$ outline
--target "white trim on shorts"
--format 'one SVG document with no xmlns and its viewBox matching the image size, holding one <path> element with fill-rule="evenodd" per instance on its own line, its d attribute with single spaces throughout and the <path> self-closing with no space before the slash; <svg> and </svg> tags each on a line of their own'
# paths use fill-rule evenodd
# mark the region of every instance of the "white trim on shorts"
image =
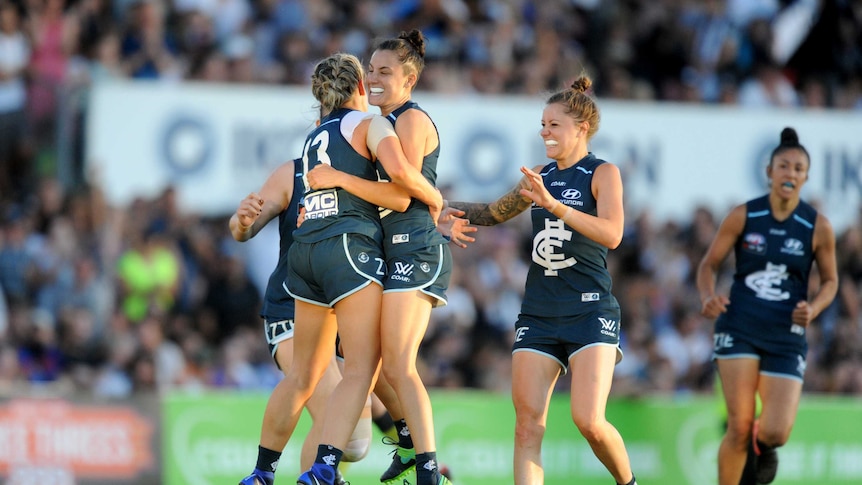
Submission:
<svg viewBox="0 0 862 485">
<path fill-rule="evenodd" d="M 286 284 L 283 281 L 282 285 L 289 295 L 297 301 L 301 301 L 310 304 L 326 308 L 331 308 L 331 306 L 319 301 L 315 300 L 308 299 L 294 294 L 290 292 Z"/>
<path fill-rule="evenodd" d="M 792 380 L 802 383 L 804 383 L 804 379 L 794 374 L 779 373 L 775 372 L 767 371 L 760 371 L 759 374 L 761 375 Z"/>
<path fill-rule="evenodd" d="M 281 323 L 281 322 L 294 320 L 293 326 L 289 332 L 283 333 L 276 338 L 272 341 L 268 341 L 267 343 L 272 346 L 272 351 L 271 353 L 274 360 L 280 343 L 290 339 L 294 338 L 295 328 L 295 319 L 284 319 L 273 322 L 275 324 Z M 267 326 L 266 320 L 264 320 Z"/>
<path fill-rule="evenodd" d="M 619 363 L 623 359 L 623 354 L 622 350 L 618 344 L 614 344 L 606 342 L 596 342 L 582 346 L 577 350 L 568 355 L 569 360 L 576 354 L 588 348 L 595 346 L 611 346 L 615 347 L 617 351 L 616 356 L 615 365 Z"/>
<path fill-rule="evenodd" d="M 719 354 L 713 353 L 713 359 L 716 360 L 745 359 L 762 360 L 758 354 L 747 353 L 727 354 Z"/>
<path fill-rule="evenodd" d="M 561 369 L 560 376 L 567 374 L 567 364 L 562 362 L 554 356 L 550 354 L 536 349 L 528 348 L 519 348 L 517 349 L 513 349 L 512 353 L 513 355 L 518 352 L 528 352 L 547 357 L 560 365 Z"/>
<path fill-rule="evenodd" d="M 713 360 L 745 359 L 746 358 L 759 361 L 762 359 L 758 354 L 743 353 L 738 354 L 720 355 L 713 354 Z M 787 379 L 794 380 L 798 382 L 804 383 L 804 379 L 794 374 L 781 373 L 759 370 L 759 374 L 767 376 Z"/>
</svg>

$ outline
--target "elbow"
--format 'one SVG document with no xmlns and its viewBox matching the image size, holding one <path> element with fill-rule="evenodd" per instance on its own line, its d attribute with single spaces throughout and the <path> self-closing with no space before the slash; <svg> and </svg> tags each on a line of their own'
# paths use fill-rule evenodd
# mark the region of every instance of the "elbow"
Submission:
<svg viewBox="0 0 862 485">
<path fill-rule="evenodd" d="M 386 173 L 390 178 L 392 182 L 402 187 L 406 188 L 410 187 L 413 181 L 411 180 L 408 168 L 405 164 L 397 164 L 394 168 L 386 167 Z"/>
<path fill-rule="evenodd" d="M 623 233 L 624 232 L 620 231 L 609 235 L 607 243 L 607 247 L 612 250 L 617 249 L 621 245 L 623 238 Z"/>
<path fill-rule="evenodd" d="M 394 210 L 401 213 L 405 212 L 409 207 L 412 200 L 413 199 L 407 198 L 399 201 L 399 204 L 395 205 L 397 206 L 392 209 Z"/>
</svg>

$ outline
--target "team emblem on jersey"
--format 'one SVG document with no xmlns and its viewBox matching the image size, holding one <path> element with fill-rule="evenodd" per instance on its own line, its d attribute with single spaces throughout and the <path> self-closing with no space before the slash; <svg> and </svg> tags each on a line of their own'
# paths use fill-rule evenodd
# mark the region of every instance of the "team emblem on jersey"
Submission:
<svg viewBox="0 0 862 485">
<path fill-rule="evenodd" d="M 780 252 L 787 254 L 795 256 L 800 256 L 804 255 L 804 244 L 800 240 L 793 238 L 786 238 Z"/>
<path fill-rule="evenodd" d="M 555 253 L 556 249 L 561 248 L 564 241 L 570 241 L 572 237 L 572 232 L 565 229 L 565 224 L 560 220 L 555 220 L 545 219 L 545 229 L 537 233 L 534 239 L 532 255 L 532 261 L 545 269 L 544 276 L 557 276 L 557 271 L 574 265 L 578 262 L 574 257 L 570 257 L 566 258 L 564 253 Z"/>
<path fill-rule="evenodd" d="M 743 250 L 757 254 L 765 254 L 767 246 L 766 238 L 762 234 L 756 233 L 749 233 L 744 236 L 742 243 L 742 248 Z"/>
<path fill-rule="evenodd" d="M 754 272 L 748 275 L 745 279 L 746 286 L 754 292 L 756 297 L 770 301 L 784 301 L 790 298 L 790 292 L 782 290 L 780 286 L 784 280 L 788 279 L 787 267 L 783 264 L 775 264 L 767 262 L 766 269 Z"/>
</svg>

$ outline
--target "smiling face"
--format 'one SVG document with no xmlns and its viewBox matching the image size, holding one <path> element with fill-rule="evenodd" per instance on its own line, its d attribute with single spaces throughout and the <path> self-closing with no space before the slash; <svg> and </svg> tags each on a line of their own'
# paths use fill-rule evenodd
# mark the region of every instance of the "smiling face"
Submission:
<svg viewBox="0 0 862 485">
<path fill-rule="evenodd" d="M 799 198 L 801 187 L 808 179 L 808 173 L 810 162 L 807 155 L 802 150 L 795 148 L 790 148 L 779 152 L 774 156 L 767 168 L 767 175 L 771 181 L 771 189 L 772 193 L 782 198 L 787 199 Z"/>
<path fill-rule="evenodd" d="M 574 163 L 581 159 L 586 153 L 586 137 L 587 123 L 577 121 L 566 111 L 566 107 L 559 103 L 550 103 L 543 110 L 541 136 L 545 146 L 546 156 L 559 162 L 567 162 Z"/>
<path fill-rule="evenodd" d="M 367 73 L 368 97 L 370 105 L 379 107 L 383 115 L 387 115 L 410 99 L 412 89 L 418 79 L 415 73 L 408 73 L 409 69 L 404 65 L 400 63 L 396 52 L 391 50 L 377 50 L 372 54 Z"/>
</svg>

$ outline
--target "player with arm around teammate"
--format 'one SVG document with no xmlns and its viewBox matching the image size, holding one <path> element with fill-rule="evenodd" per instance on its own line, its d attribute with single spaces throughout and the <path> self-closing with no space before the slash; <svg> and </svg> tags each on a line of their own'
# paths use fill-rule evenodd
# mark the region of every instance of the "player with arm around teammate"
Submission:
<svg viewBox="0 0 862 485">
<path fill-rule="evenodd" d="M 292 363 L 295 302 L 284 287 L 287 271 L 287 253 L 293 241 L 292 234 L 297 225 L 298 203 L 302 196 L 302 161 L 297 159 L 277 167 L 267 179 L 259 191 L 250 194 L 242 200 L 229 222 L 230 231 L 235 240 L 243 242 L 252 238 L 273 219 L 278 218 L 279 237 L 279 255 L 278 262 L 267 283 L 261 314 L 264 325 L 264 333 L 273 358 L 280 369 L 286 373 Z M 303 468 L 311 467 L 323 425 L 323 414 L 326 402 L 341 377 L 334 356 L 306 404 L 312 420 L 312 426 L 303 443 L 300 463 Z M 273 480 L 282 449 L 272 449 L 284 439 L 276 438 L 274 445 L 272 436 L 279 433 L 278 420 L 271 416 L 280 412 L 277 406 L 267 406 L 263 422 L 257 462 L 254 472 L 240 482 L 244 485 L 266 484 Z M 367 415 L 357 425 L 346 449 L 345 461 L 357 461 L 367 454 L 371 439 L 370 412 L 368 408 Z M 379 204 L 402 212 L 409 202 L 409 197 L 389 187 L 381 187 L 375 192 Z"/>
<path fill-rule="evenodd" d="M 288 291 L 297 300 L 294 362 L 279 395 L 288 429 L 292 433 L 301 410 L 328 363 L 337 330 L 344 355 L 343 377 L 326 406 L 326 420 L 314 465 L 297 479 L 297 483 L 311 485 L 332 484 L 345 447 L 374 383 L 380 364 L 380 303 L 385 265 L 382 250 L 382 232 L 377 206 L 342 189 L 313 190 L 306 185 L 304 193 L 305 220 L 294 233 L 294 243 L 289 250 Z M 416 170 L 409 166 L 391 124 L 378 115 L 368 114 L 363 68 L 355 56 L 339 53 L 318 62 L 312 77 L 312 92 L 320 104 L 321 122 L 308 136 L 303 151 L 303 174 L 322 163 L 369 180 L 377 180 L 375 161 L 390 167 L 409 183 L 402 185 L 410 197 L 420 199 L 438 213 L 442 207 L 442 197 Z M 327 317 L 335 310 L 337 325 L 332 325 Z"/>
<path fill-rule="evenodd" d="M 704 316 L 715 319 L 714 352 L 727 410 L 727 427 L 718 452 L 718 485 L 737 485 L 745 467 L 748 445 L 752 444 L 756 457 L 757 483 L 771 483 L 775 478 L 778 462 L 776 448 L 786 443 L 794 423 L 801 395 L 807 354 L 806 328 L 833 300 L 837 292 L 838 282 L 834 232 L 828 219 L 800 198 L 800 190 L 809 177 L 810 157 L 791 127 L 781 132 L 780 143 L 773 151 L 766 171 L 770 186 L 769 193 L 734 208 L 726 217 L 698 267 L 697 282 Z M 736 269 L 729 297 L 716 293 L 716 277 L 721 265 L 733 249 Z M 809 273 L 815 261 L 819 272 L 819 287 L 809 299 Z M 759 394 L 762 409 L 759 419 L 755 419 L 756 399 Z"/>
<path fill-rule="evenodd" d="M 622 238 L 624 221 L 621 175 L 616 166 L 599 159 L 588 151 L 588 142 L 598 129 L 599 111 L 594 101 L 586 92 L 592 84 L 588 77 L 580 76 L 571 87 L 551 95 L 543 111 L 541 134 L 550 163 L 530 169 L 522 166 L 523 178 L 513 190 L 492 203 L 449 202 L 450 206 L 463 210 L 466 218 L 476 225 L 496 225 L 530 209 L 533 231 L 533 252 L 513 345 L 512 397 L 516 415 L 514 462 L 514 482 L 518 485 L 542 484 L 545 479 L 540 457 L 550 398 L 558 378 L 568 371 L 571 381 L 570 407 L 574 423 L 588 442 L 596 456 L 619 484 L 635 485 L 635 479 L 623 440 L 616 428 L 606 420 L 605 413 L 615 365 L 619 358 L 620 307 L 611 291 L 611 281 L 606 262 L 607 251 L 618 246 Z"/>
</svg>

